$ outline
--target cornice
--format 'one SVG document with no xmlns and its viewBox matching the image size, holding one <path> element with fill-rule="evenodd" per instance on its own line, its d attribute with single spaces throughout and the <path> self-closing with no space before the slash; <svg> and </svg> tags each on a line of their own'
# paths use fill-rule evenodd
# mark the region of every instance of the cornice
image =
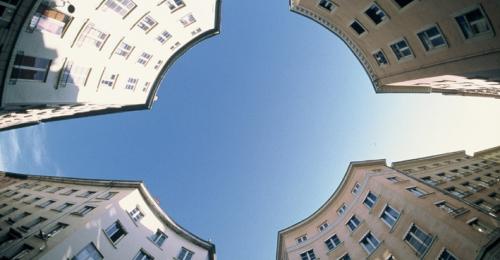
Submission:
<svg viewBox="0 0 500 260">
<path fill-rule="evenodd" d="M 316 22 L 324 27 L 336 35 L 346 44 L 362 65 L 371 81 L 375 91 L 378 92 L 382 89 L 380 85 L 379 87 L 378 78 L 375 73 L 373 68 L 368 61 L 366 56 L 363 52 L 351 38 L 347 34 L 334 24 L 328 21 L 311 10 L 298 5 L 293 1 L 289 0 L 289 5 L 290 11 L 294 12 L 310 19 Z"/>
</svg>

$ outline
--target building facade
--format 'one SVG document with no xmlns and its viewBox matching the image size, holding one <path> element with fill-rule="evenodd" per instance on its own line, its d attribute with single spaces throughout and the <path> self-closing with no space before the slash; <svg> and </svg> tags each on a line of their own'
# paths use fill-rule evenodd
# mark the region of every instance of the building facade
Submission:
<svg viewBox="0 0 500 260">
<path fill-rule="evenodd" d="M 463 151 L 394 163 L 389 168 L 384 160 L 352 162 L 338 188 L 325 204 L 310 216 L 298 223 L 278 232 L 277 260 L 354 259 L 444 259 L 448 260 L 461 259 L 500 259 L 500 253 L 500 146 L 467 156 Z"/>
<path fill-rule="evenodd" d="M 159 86 L 168 68 L 188 49 L 204 39 L 219 33 L 220 23 L 220 0 L 195 1 L 191 0 L 158 0 L 152 1 L 118 0 L 0 0 L 0 130 L 29 125 L 52 120 L 134 110 L 149 109 L 157 98 L 156 94 Z"/>
<path fill-rule="evenodd" d="M 493 0 L 465 0 L 443 1 L 403 0 L 358 0 L 354 1 L 342 0 L 290 0 L 290 9 L 321 24 L 342 39 L 353 52 L 365 69 L 377 93 L 436 93 L 493 97 L 500 98 L 500 39 L 497 35 L 500 31 L 500 2 Z"/>
<path fill-rule="evenodd" d="M 44 259 L 48 260 L 65 259 L 79 260 L 88 259 L 129 259 L 140 260 L 163 259 L 188 260 L 216 260 L 215 245 L 199 238 L 177 224 L 164 212 L 142 183 L 137 181 L 103 180 L 40 176 L 8 173 L 0 173 L 0 259 Z"/>
</svg>

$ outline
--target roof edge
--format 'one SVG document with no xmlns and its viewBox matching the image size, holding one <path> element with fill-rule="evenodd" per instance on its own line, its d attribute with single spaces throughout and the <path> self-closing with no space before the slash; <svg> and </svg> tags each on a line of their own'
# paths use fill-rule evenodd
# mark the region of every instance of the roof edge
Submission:
<svg viewBox="0 0 500 260">
<path fill-rule="evenodd" d="M 460 150 L 460 151 L 438 154 L 412 159 L 395 162 L 393 162 L 390 166 L 395 168 L 398 167 L 409 164 L 422 162 L 423 161 L 430 160 L 443 157 L 465 156 L 467 155 L 465 150 Z"/>
</svg>

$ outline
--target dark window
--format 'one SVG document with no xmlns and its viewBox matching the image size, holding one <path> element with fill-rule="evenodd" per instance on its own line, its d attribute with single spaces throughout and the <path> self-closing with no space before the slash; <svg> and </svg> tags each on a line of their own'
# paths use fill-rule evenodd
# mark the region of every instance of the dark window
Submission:
<svg viewBox="0 0 500 260">
<path fill-rule="evenodd" d="M 414 1 L 415 0 L 395 0 L 396 3 L 402 8 Z"/>
<path fill-rule="evenodd" d="M 359 35 L 363 34 L 366 30 L 363 27 L 358 21 L 355 21 L 349 26 Z"/>
<path fill-rule="evenodd" d="M 387 17 L 385 13 L 378 5 L 374 4 L 371 6 L 365 12 L 365 14 L 370 17 L 371 20 L 376 24 L 378 24 L 387 19 Z"/>
</svg>

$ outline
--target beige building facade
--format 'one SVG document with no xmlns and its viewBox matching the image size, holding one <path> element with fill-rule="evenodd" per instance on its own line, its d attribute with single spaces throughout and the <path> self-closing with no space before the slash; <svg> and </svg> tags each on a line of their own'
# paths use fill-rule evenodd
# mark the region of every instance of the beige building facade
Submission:
<svg viewBox="0 0 500 260">
<path fill-rule="evenodd" d="M 167 71 L 180 56 L 201 41 L 219 33 L 220 23 L 220 0 L 157 0 L 151 1 L 121 0 L 1 0 L 0 8 L 0 131 L 54 120 L 144 109 L 150 109 L 157 98 L 157 91 Z"/>
<path fill-rule="evenodd" d="M 0 177 L 0 259 L 44 259 L 48 260 L 67 259 L 77 260 L 122 259 L 145 260 L 159 259 L 190 260 L 216 260 L 215 247 L 211 242 L 201 239 L 180 226 L 166 214 L 140 181 L 102 180 L 43 176 L 8 173 L 1 172 Z"/>
<path fill-rule="evenodd" d="M 377 259 L 383 260 L 394 259 L 500 259 L 500 162 L 500 146 L 469 156 L 463 151 L 398 162 L 388 166 L 385 160 L 354 162 L 350 164 L 344 177 L 334 194 L 313 214 L 300 222 L 278 232 L 277 253 L 276 260 Z"/>
<path fill-rule="evenodd" d="M 290 9 L 321 24 L 342 39 L 353 52 L 365 69 L 377 93 L 436 93 L 491 97 L 500 98 L 500 39 L 497 35 L 500 31 L 500 3 L 495 0 L 464 0 L 442 1 L 404 0 L 290 0 Z"/>
</svg>

